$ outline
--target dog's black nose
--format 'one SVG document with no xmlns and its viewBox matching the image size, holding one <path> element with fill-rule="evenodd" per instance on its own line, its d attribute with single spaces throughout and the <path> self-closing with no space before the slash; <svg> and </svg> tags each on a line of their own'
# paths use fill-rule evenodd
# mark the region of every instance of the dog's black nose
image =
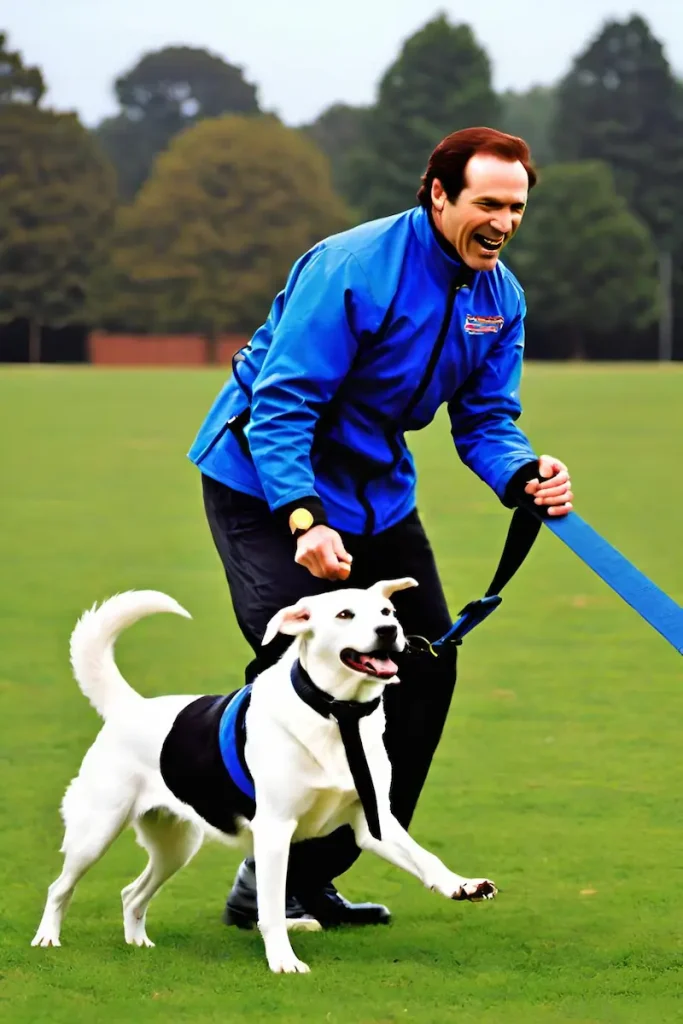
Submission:
<svg viewBox="0 0 683 1024">
<path fill-rule="evenodd" d="M 396 641 L 398 631 L 398 627 L 394 624 L 389 624 L 376 627 L 375 631 L 379 639 L 388 645 Z"/>
</svg>

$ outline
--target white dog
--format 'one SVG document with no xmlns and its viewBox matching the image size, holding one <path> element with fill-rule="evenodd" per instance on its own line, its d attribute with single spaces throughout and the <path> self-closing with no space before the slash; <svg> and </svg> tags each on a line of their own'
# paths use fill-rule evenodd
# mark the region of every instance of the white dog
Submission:
<svg viewBox="0 0 683 1024">
<path fill-rule="evenodd" d="M 63 800 L 65 858 L 62 873 L 49 888 L 45 909 L 33 945 L 58 946 L 62 919 L 77 882 L 127 825 L 132 825 L 150 860 L 141 875 L 122 891 L 125 942 L 150 947 L 145 921 L 148 904 L 159 888 L 194 856 L 206 836 L 230 841 L 230 831 L 253 836 L 257 878 L 258 920 L 270 969 L 275 972 L 308 972 L 308 967 L 295 956 L 289 940 L 285 910 L 285 886 L 290 842 L 326 835 L 345 823 L 352 825 L 358 845 L 417 876 L 423 884 L 450 899 L 475 901 L 494 897 L 497 891 L 491 880 L 462 878 L 417 844 L 391 814 L 389 799 L 391 768 L 383 743 L 384 719 L 381 698 L 385 685 L 399 682 L 390 653 L 402 651 L 406 641 L 389 599 L 392 593 L 417 584 L 410 578 L 376 584 L 368 590 L 347 589 L 305 599 L 279 612 L 269 623 L 263 642 L 268 644 L 278 631 L 297 637 L 280 661 L 256 678 L 246 716 L 245 764 L 254 781 L 257 809 L 251 821 L 230 808 L 236 828 L 216 825 L 177 793 L 194 776 L 202 789 L 195 802 L 204 809 L 205 788 L 190 746 L 182 747 L 193 729 L 191 716 L 218 699 L 174 695 L 145 700 L 128 685 L 116 667 L 112 649 L 119 632 L 142 617 L 160 611 L 191 617 L 171 597 L 150 590 L 120 594 L 82 616 L 71 637 L 71 659 L 77 682 L 105 722 Z M 196 750 L 218 749 L 218 739 L 200 738 Z"/>
</svg>

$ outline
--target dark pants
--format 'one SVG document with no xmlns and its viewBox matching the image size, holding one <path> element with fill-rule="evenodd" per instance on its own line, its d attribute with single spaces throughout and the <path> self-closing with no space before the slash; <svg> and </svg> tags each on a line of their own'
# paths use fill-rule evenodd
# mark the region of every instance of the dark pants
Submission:
<svg viewBox="0 0 683 1024">
<path fill-rule="evenodd" d="M 413 576 L 420 586 L 393 594 L 392 601 L 405 633 L 437 640 L 452 625 L 430 544 L 416 511 L 388 530 L 371 537 L 342 534 L 345 545 L 354 560 L 349 582 L 337 583 L 318 579 L 294 562 L 295 541 L 271 513 L 266 503 L 202 476 L 205 509 L 212 535 L 226 573 L 237 622 L 256 656 L 246 669 L 247 682 L 278 660 L 293 638 L 281 634 L 265 647 L 260 646 L 268 621 L 279 610 L 302 598 L 345 586 L 367 588 L 379 580 Z M 386 721 L 385 744 L 392 766 L 391 808 L 399 821 L 408 827 L 443 729 L 456 679 L 456 647 L 450 648 L 437 658 L 428 653 L 406 653 L 396 656 L 401 683 L 386 689 L 384 699 Z M 351 829 L 347 825 L 326 837 L 294 844 L 290 856 L 289 887 L 295 893 L 320 886 L 348 869 L 359 854 Z"/>
</svg>

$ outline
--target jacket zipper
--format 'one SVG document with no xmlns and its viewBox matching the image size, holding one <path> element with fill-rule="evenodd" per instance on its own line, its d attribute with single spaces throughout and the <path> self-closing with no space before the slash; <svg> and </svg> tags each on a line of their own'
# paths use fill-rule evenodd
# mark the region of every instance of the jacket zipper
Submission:
<svg viewBox="0 0 683 1024">
<path fill-rule="evenodd" d="M 404 410 L 401 418 L 405 418 L 415 409 L 426 393 L 443 350 L 452 318 L 457 293 L 466 283 L 459 273 L 450 285 L 443 319 L 425 371 L 416 390 Z M 404 456 L 395 434 L 395 422 L 386 423 L 384 430 L 385 438 L 392 452 L 392 461 L 389 466 L 366 476 L 357 483 L 356 496 L 365 513 L 365 523 L 363 535 L 372 535 L 376 524 L 376 513 L 367 496 L 367 490 L 370 483 L 384 475 L 390 475 Z"/>
<path fill-rule="evenodd" d="M 451 321 L 456 297 L 463 284 L 459 277 L 455 277 L 449 289 L 445 314 L 441 324 L 438 336 L 426 368 L 419 385 L 403 412 L 402 417 L 410 415 L 422 399 L 427 390 L 444 347 Z"/>
<path fill-rule="evenodd" d="M 402 418 L 409 416 L 422 399 L 428 388 L 443 350 L 450 325 L 457 294 L 466 282 L 459 273 L 450 285 L 444 314 L 437 337 L 426 368 L 418 386 L 402 414 Z M 365 536 L 373 534 L 376 523 L 376 513 L 367 496 L 367 490 L 371 482 L 391 473 L 401 461 L 403 454 L 395 433 L 395 421 L 385 422 L 384 430 L 385 438 L 392 453 L 392 462 L 387 466 L 381 466 L 359 479 L 356 486 L 356 497 L 365 514 L 365 524 L 362 532 Z M 250 408 L 246 408 L 239 416 L 234 417 L 225 424 L 202 453 L 199 462 L 207 455 L 228 429 L 234 429 L 239 442 L 245 421 L 249 418 Z M 241 390 L 250 398 L 250 394 L 239 378 L 235 364 L 239 351 L 233 358 L 233 374 Z M 242 433 L 242 439 L 246 446 L 246 439 Z"/>
</svg>

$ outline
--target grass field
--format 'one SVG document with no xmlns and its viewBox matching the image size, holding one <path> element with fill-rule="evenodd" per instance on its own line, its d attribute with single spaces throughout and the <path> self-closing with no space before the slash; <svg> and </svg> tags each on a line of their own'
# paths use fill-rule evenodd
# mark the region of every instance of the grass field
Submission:
<svg viewBox="0 0 683 1024">
<path fill-rule="evenodd" d="M 396 916 L 390 929 L 298 936 L 294 947 L 313 968 L 307 977 L 273 977 L 267 971 L 259 936 L 224 929 L 218 917 L 238 856 L 209 845 L 150 907 L 149 930 L 157 949 L 130 949 L 123 944 L 119 890 L 142 869 L 143 853 L 126 833 L 80 885 L 64 926 L 62 949 L 30 949 L 48 884 L 60 870 L 58 803 L 99 723 L 70 676 L 66 641 L 80 611 L 95 600 L 130 587 L 165 589 L 194 613 L 193 623 L 166 616 L 139 623 L 119 643 L 119 665 L 141 693 L 220 692 L 238 684 L 248 651 L 234 624 L 224 580 L 203 520 L 197 474 L 183 455 L 221 379 L 220 373 L 7 368 L 0 372 L 2 432 L 0 640 L 0 1015 L 8 1024 L 118 1022 L 401 1022 L 477 1024 L 568 1022 L 664 1022 L 683 1021 L 683 810 L 681 806 L 683 691 L 680 657 L 550 535 L 543 535 L 496 615 L 464 642 L 454 707 L 413 826 L 417 838 L 462 873 L 491 875 L 504 891 L 492 905 L 449 904 L 390 866 L 364 856 L 343 882 L 346 895 L 386 901 Z M 683 367 L 530 367 L 526 373 L 524 426 L 537 447 L 571 463 L 578 511 L 681 603 L 683 599 Z M 443 420 L 413 440 L 421 471 L 420 508 L 435 545 L 453 612 L 489 584 L 509 515 L 457 459 Z"/>
</svg>

